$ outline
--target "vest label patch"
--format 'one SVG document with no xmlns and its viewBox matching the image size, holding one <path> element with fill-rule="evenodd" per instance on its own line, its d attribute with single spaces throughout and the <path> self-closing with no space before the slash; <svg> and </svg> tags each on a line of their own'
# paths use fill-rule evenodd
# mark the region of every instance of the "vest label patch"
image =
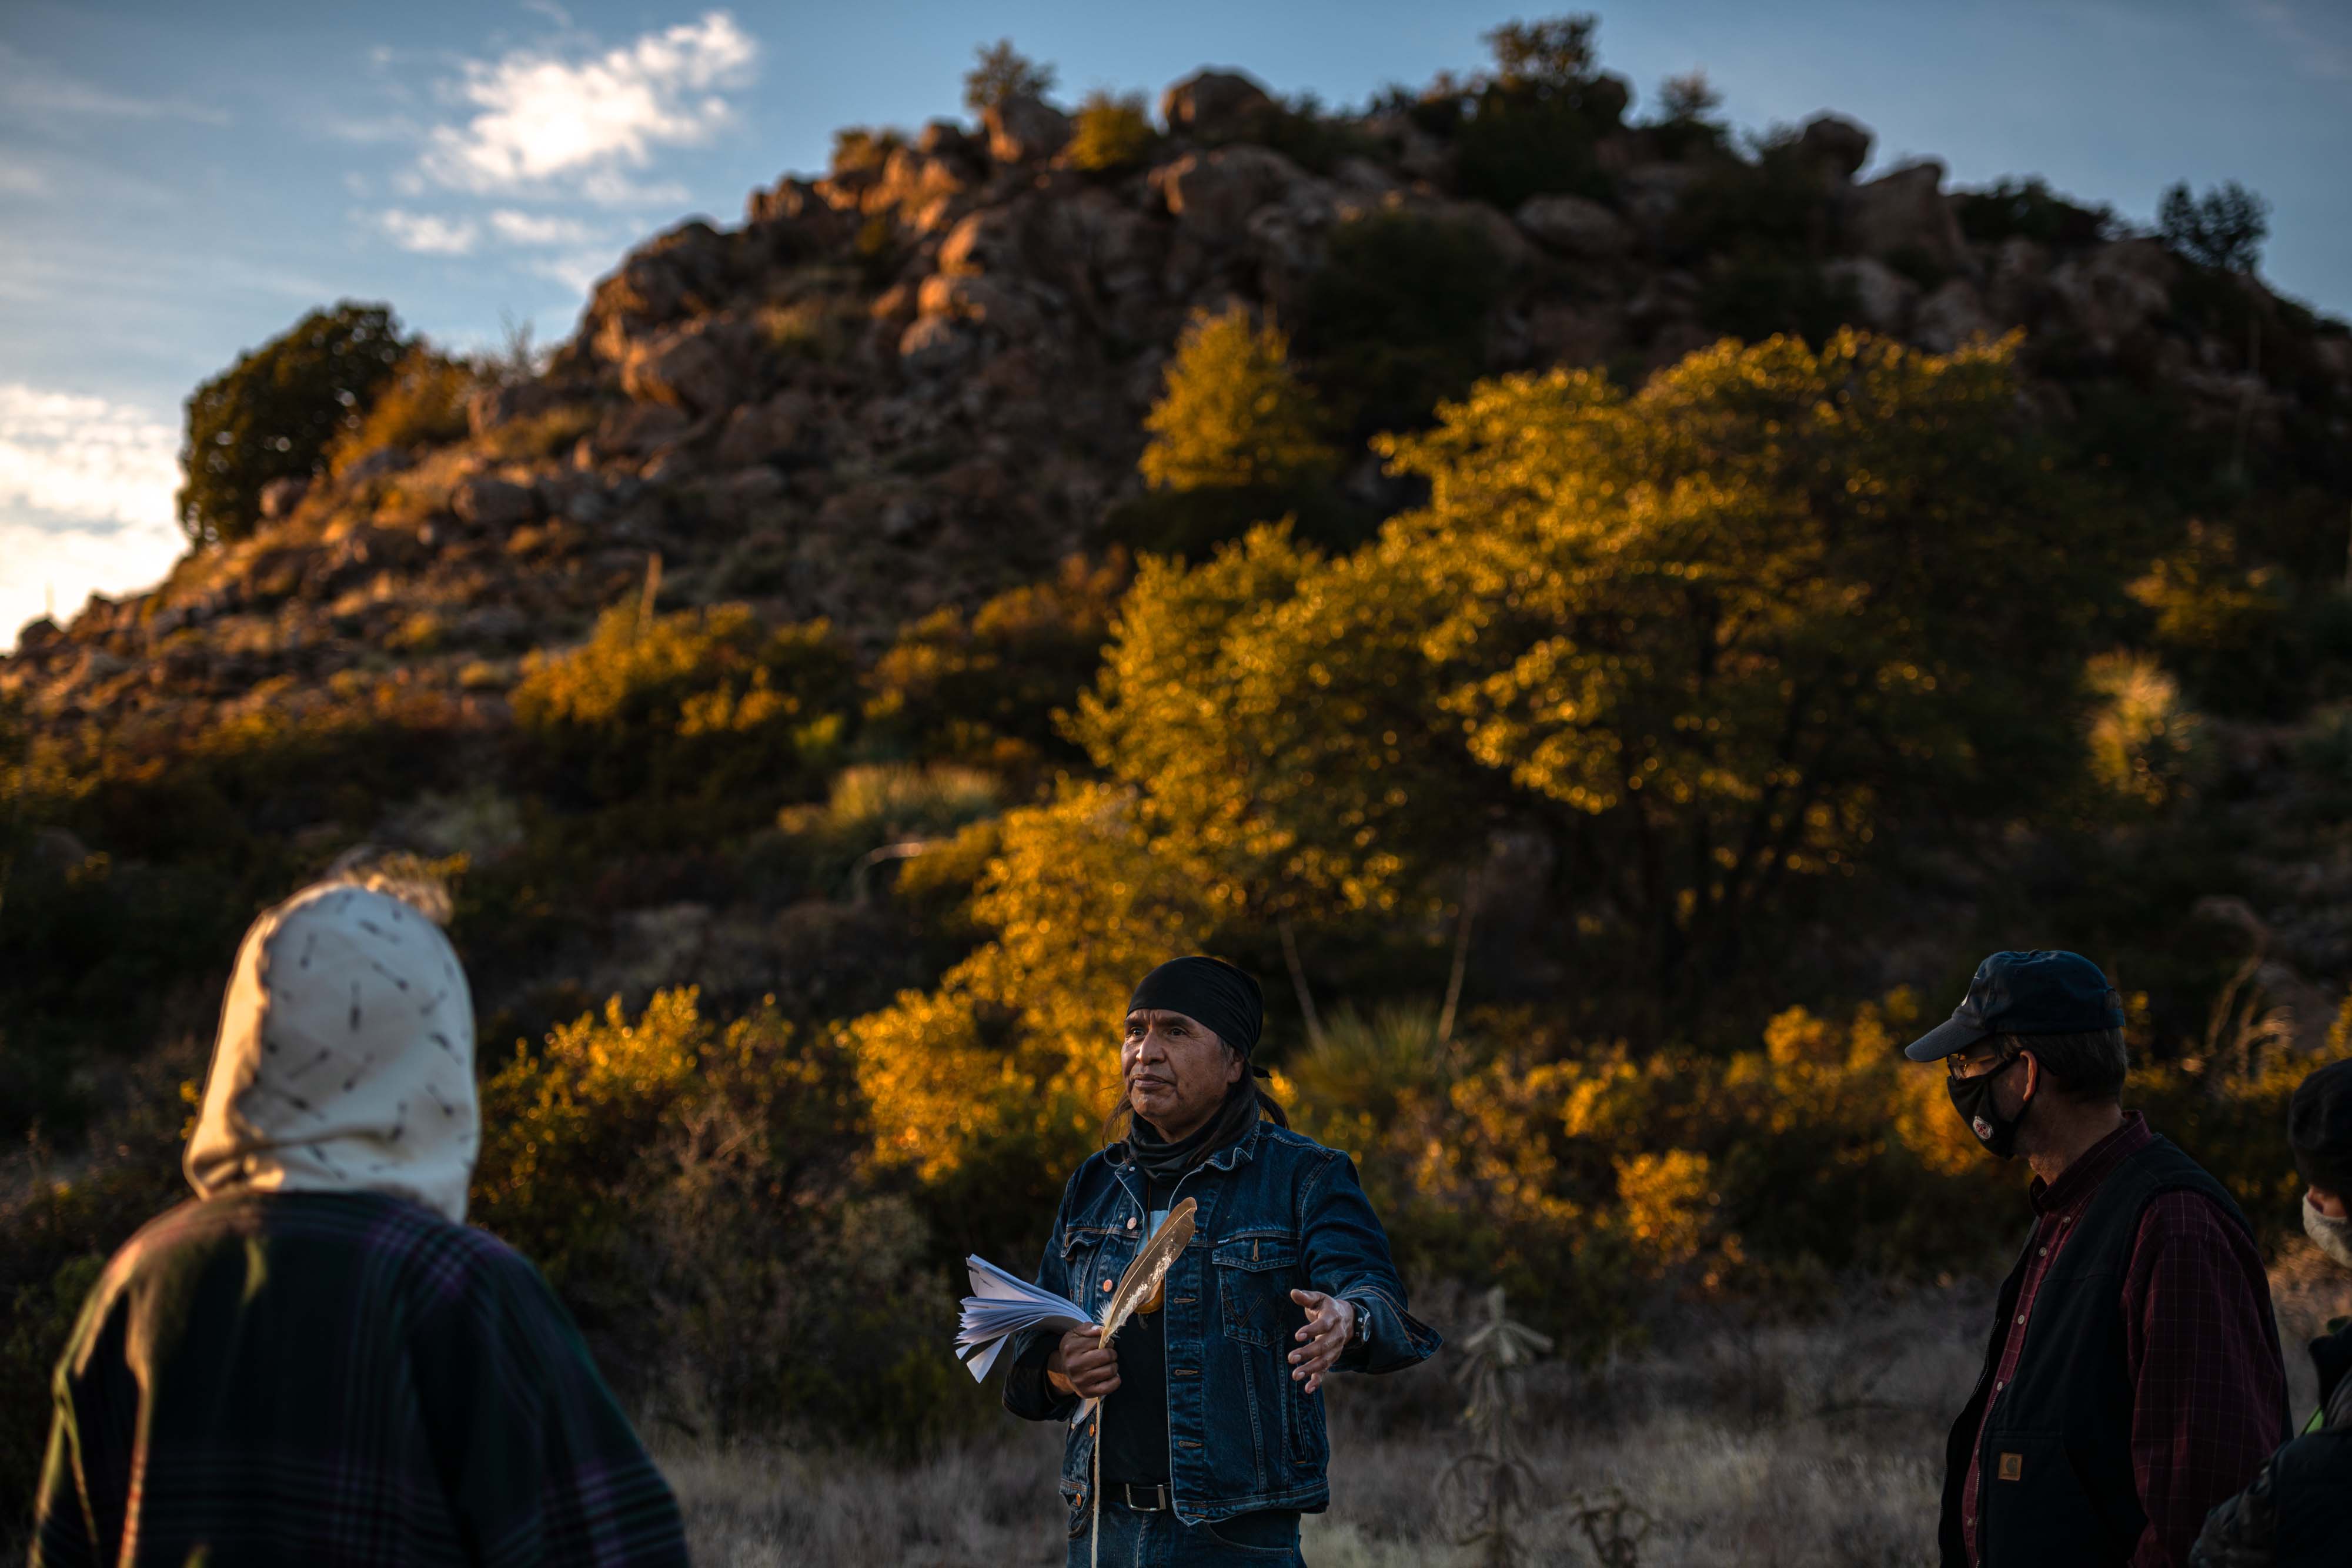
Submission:
<svg viewBox="0 0 2352 1568">
<path fill-rule="evenodd" d="M 2021 1479 L 2022 1467 L 2022 1455 L 2015 1452 L 2003 1452 L 1999 1456 L 1998 1477 L 2002 1481 L 2014 1481 Z"/>
</svg>

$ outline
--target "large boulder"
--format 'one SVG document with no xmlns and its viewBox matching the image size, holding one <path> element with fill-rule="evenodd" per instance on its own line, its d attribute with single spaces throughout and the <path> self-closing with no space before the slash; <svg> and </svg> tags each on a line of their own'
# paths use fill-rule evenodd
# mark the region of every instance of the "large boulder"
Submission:
<svg viewBox="0 0 2352 1568">
<path fill-rule="evenodd" d="M 1024 211 L 1015 206 L 990 206 L 967 215 L 950 230 L 940 246 L 937 259 L 940 272 L 951 276 L 978 276 L 1024 270 Z"/>
<path fill-rule="evenodd" d="M 1058 153 L 1069 140 L 1072 129 L 1070 118 L 1031 94 L 1013 95 L 984 110 L 983 118 L 988 132 L 991 155 L 999 163 L 1016 164 L 1044 161 Z"/>
<path fill-rule="evenodd" d="M 1675 162 L 1656 162 L 1638 165 L 1625 174 L 1620 183 L 1625 206 L 1635 223 L 1653 235 L 1662 233 L 1676 215 L 1686 193 L 1706 177 L 1707 170 L 1696 163 Z"/>
<path fill-rule="evenodd" d="M 908 326 L 898 339 L 898 349 L 901 364 L 908 372 L 922 375 L 940 375 L 962 369 L 976 355 L 978 345 L 973 332 L 949 316 L 926 316 Z"/>
<path fill-rule="evenodd" d="M 656 237 L 628 256 L 618 269 L 597 285 L 584 316 L 580 336 L 605 360 L 617 362 L 626 357 L 630 342 L 651 329 L 716 306 L 723 295 L 730 276 L 734 256 L 731 240 L 697 219 Z"/>
<path fill-rule="evenodd" d="M 1799 154 L 1842 183 L 1851 179 L 1867 162 L 1874 133 L 1852 120 L 1826 112 L 1805 123 L 1798 142 Z"/>
<path fill-rule="evenodd" d="M 670 404 L 698 414 L 713 413 L 740 402 L 740 378 L 727 357 L 698 325 L 665 330 L 632 346 L 623 366 L 623 389 L 634 401 Z"/>
<path fill-rule="evenodd" d="M 1600 203 L 1572 193 L 1532 196 L 1521 204 L 1514 216 L 1521 228 L 1549 248 L 1569 256 L 1592 259 L 1605 259 L 1621 256 L 1632 247 L 1635 235 L 1629 225 L 1614 212 Z"/>
<path fill-rule="evenodd" d="M 746 222 L 757 224 L 791 221 L 825 204 L 810 182 L 794 176 L 786 175 L 772 187 L 753 189 L 747 197 Z"/>
<path fill-rule="evenodd" d="M 2101 246 L 2051 270 L 2046 286 L 2075 328 L 2101 354 L 2107 354 L 2168 310 L 2179 267 L 2158 241 L 2136 238 Z"/>
<path fill-rule="evenodd" d="M 716 450 L 716 461 L 723 467 L 740 469 L 772 461 L 802 446 L 816 411 L 814 399 L 805 392 L 793 388 L 763 402 L 740 406 L 730 416 Z"/>
<path fill-rule="evenodd" d="M 1850 289 L 1864 325 L 1881 334 L 1898 335 L 1904 331 L 1921 290 L 1916 283 L 1874 257 L 1863 257 L 1834 260 L 1823 267 L 1823 275 L 1832 287 Z"/>
<path fill-rule="evenodd" d="M 924 280 L 918 293 L 919 312 L 925 317 L 946 317 L 992 328 L 1011 340 L 1024 338 L 1042 329 L 1043 319 L 1036 304 L 1024 293 L 1003 280 L 981 277 L 933 276 Z"/>
<path fill-rule="evenodd" d="M 606 413 L 593 439 L 593 449 L 608 456 L 642 457 L 659 452 L 685 436 L 692 423 L 680 409 L 664 402 L 635 402 L 619 405 Z"/>
<path fill-rule="evenodd" d="M 1936 353 L 1950 353 L 1974 338 L 1997 335 L 2000 328 L 1986 309 L 1975 287 L 1963 277 L 1948 279 L 1919 303 L 1914 317 L 1912 337 L 1918 344 Z"/>
<path fill-rule="evenodd" d="M 1924 160 L 1903 166 L 1851 191 L 1844 215 L 1845 235 L 1854 250 L 1882 260 L 1922 263 L 1945 271 L 1963 270 L 1969 263 L 1968 246 L 1955 214 L 1940 192 L 1945 169 L 1938 161 Z"/>
<path fill-rule="evenodd" d="M 1203 69 L 1170 86 L 1161 96 L 1160 117 L 1170 134 L 1213 141 L 1244 139 L 1259 132 L 1279 112 L 1276 102 L 1257 82 L 1236 71 Z"/>
<path fill-rule="evenodd" d="M 532 487 L 485 475 L 477 475 L 461 481 L 451 493 L 450 508 L 462 520 L 482 528 L 510 528 L 532 519 L 539 512 L 539 497 Z"/>
<path fill-rule="evenodd" d="M 1151 171 L 1148 181 L 1184 232 L 1206 245 L 1223 246 L 1238 243 L 1245 235 L 1251 212 L 1280 198 L 1306 176 L 1289 159 L 1260 147 L 1241 145 L 1185 156 Z"/>
</svg>

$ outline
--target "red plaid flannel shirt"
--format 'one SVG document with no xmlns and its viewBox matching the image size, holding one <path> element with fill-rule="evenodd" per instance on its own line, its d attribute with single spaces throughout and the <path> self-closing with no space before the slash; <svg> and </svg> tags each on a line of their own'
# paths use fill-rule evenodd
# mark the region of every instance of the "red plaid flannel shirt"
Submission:
<svg viewBox="0 0 2352 1568">
<path fill-rule="evenodd" d="M 2130 1446 L 2140 1500 L 2148 1520 L 2128 1568 L 2182 1568 L 2210 1508 L 2243 1488 L 2283 1439 L 2284 1374 L 2265 1269 L 2251 1240 L 2212 1202 L 2199 1194 L 2177 1191 L 2158 1195 L 2144 1211 L 2122 1290 L 2128 1373 L 2135 1392 Z M 2035 1179 L 2030 1197 L 2039 1218 L 2029 1266 L 1998 1363 L 1994 1397 L 2011 1379 L 2021 1356 L 2037 1291 L 2105 1178 L 2153 1137 L 2141 1113 L 2132 1112 L 2122 1127 L 2095 1145 L 2050 1185 Z M 1962 1498 L 1962 1525 L 1970 1563 L 1978 1563 L 1980 1427 Z"/>
</svg>

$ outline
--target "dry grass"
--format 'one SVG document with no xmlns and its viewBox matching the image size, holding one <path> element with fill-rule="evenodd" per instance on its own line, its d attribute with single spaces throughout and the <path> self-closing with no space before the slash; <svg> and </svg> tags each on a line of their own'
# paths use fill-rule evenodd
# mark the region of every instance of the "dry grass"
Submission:
<svg viewBox="0 0 2352 1568">
<path fill-rule="evenodd" d="M 1529 1563 L 1580 1567 L 1599 1561 L 1577 1519 L 1580 1502 L 1620 1495 L 1649 1521 L 1636 1561 L 1646 1568 L 1902 1568 L 1932 1563 L 1944 1435 L 1975 1378 L 1990 1307 L 1990 1283 L 1896 1296 L 1848 1289 L 1835 1310 L 1806 1322 L 1755 1322 L 1724 1312 L 1664 1308 L 1649 1325 L 1650 1347 L 1583 1369 L 1542 1365 L 1525 1385 L 1523 1446 L 1538 1482 L 1522 1532 Z M 662 1457 L 687 1512 L 697 1562 L 720 1568 L 897 1563 L 921 1568 L 1060 1563 L 1064 1512 L 1055 1490 L 1060 1433 L 1005 1417 L 978 1439 L 906 1468 L 876 1465 L 818 1450 L 672 1450 Z M 1459 1452 L 1455 1392 L 1442 1363 L 1393 1379 L 1338 1379 L 1332 1389 L 1333 1509 L 1306 1521 L 1304 1552 L 1315 1568 L 1414 1568 L 1470 1561 L 1454 1543 L 1458 1502 L 1436 1484 Z M 2273 1276 L 2295 1412 L 2310 1408 L 2313 1377 L 2301 1344 L 2352 1300 L 2346 1278 L 2297 1242 Z M 1430 1312 L 1441 1328 L 1471 1316 L 1443 1299 Z"/>
<path fill-rule="evenodd" d="M 1549 1365 L 1529 1380 L 1526 1450 L 1538 1479 L 1538 1501 L 1522 1531 L 1536 1563 L 1580 1564 L 1595 1561 L 1575 1520 L 1577 1500 L 1619 1491 L 1654 1521 L 1638 1557 L 1643 1564 L 1895 1565 L 1930 1563 L 1942 1434 L 1970 1383 L 1988 1302 L 1981 1288 L 1855 1304 L 1811 1324 L 1755 1325 L 1718 1313 L 1665 1312 L 1653 1326 L 1654 1348 L 1582 1371 Z M 824 1452 L 771 1448 L 668 1451 L 663 1460 L 688 1513 L 697 1562 L 726 1568 L 777 1564 L 1045 1565 L 1061 1562 L 1063 1511 L 1055 1489 L 1059 1432 L 1005 1419 L 979 1439 L 907 1468 L 880 1467 Z M 1305 1555 L 1318 1568 L 1392 1568 L 1454 1562 L 1450 1503 L 1434 1483 L 1458 1453 L 1453 1386 L 1434 1366 L 1390 1380 L 1339 1380 L 1333 1392 L 1333 1510 L 1306 1521 Z"/>
</svg>

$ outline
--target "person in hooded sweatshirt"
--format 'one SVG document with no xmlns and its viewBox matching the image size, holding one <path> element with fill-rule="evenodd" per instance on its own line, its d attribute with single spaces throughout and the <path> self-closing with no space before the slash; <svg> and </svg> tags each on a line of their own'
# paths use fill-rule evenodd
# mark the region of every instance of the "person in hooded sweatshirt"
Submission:
<svg viewBox="0 0 2352 1568">
<path fill-rule="evenodd" d="M 2245 1490 L 2221 1502 L 2210 1513 L 2190 1555 L 2191 1568 L 2337 1568 L 2352 1563 L 2352 1318 L 2337 1318 L 2309 1348 L 2318 1377 L 2319 1406 L 2299 1435 L 2273 1455 Z M 2310 1073 L 2291 1098 L 2287 1130 L 2297 1173 L 2307 1186 L 2302 1206 L 2305 1230 L 2325 1256 L 2338 1266 L 2352 1270 L 2352 1061 L 2338 1061 Z"/>
<path fill-rule="evenodd" d="M 688 1557 L 675 1499 L 600 1376 L 572 1321 L 532 1264 L 463 1218 L 478 1143 L 471 997 L 444 934 L 410 902 L 366 885 L 313 885 L 260 916 L 241 943 L 184 1170 L 196 1197 L 148 1224 L 112 1258 L 85 1305 L 54 1379 L 55 1418 L 36 1511 L 33 1568 L 123 1565 L 683 1564 Z"/>
</svg>

